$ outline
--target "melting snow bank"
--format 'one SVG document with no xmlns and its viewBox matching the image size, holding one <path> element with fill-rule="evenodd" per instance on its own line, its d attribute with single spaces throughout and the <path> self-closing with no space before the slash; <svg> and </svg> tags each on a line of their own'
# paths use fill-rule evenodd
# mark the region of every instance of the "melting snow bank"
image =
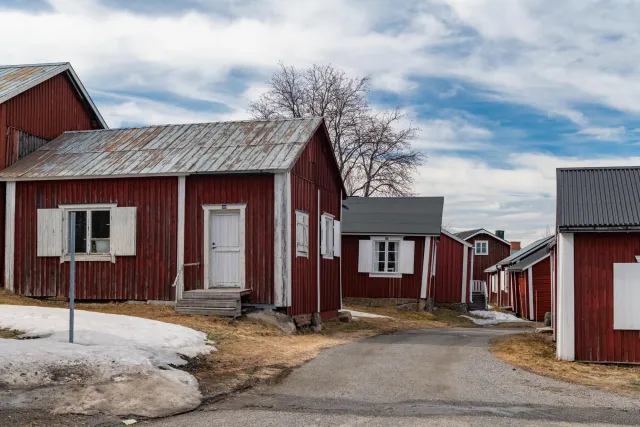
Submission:
<svg viewBox="0 0 640 427">
<path fill-rule="evenodd" d="M 200 405 L 201 397 L 196 379 L 186 372 L 172 367 L 187 364 L 183 356 L 192 357 L 216 350 L 207 344 L 205 333 L 177 325 L 134 317 L 75 310 L 75 344 L 68 344 L 68 310 L 56 308 L 0 305 L 0 328 L 20 330 L 37 339 L 17 340 L 0 339 L 0 390 L 0 409 L 12 407 L 49 409 L 59 413 L 66 412 L 88 414 L 102 412 L 114 415 L 133 414 L 152 417 L 163 416 L 192 409 Z"/>
<path fill-rule="evenodd" d="M 483 317 L 480 319 L 465 315 L 460 316 L 468 319 L 472 321 L 478 325 L 494 325 L 499 323 L 508 322 L 521 322 L 526 321 L 515 316 L 511 314 L 494 311 L 488 311 L 478 310 L 476 311 L 472 311 L 469 313 L 478 317 Z"/>
</svg>

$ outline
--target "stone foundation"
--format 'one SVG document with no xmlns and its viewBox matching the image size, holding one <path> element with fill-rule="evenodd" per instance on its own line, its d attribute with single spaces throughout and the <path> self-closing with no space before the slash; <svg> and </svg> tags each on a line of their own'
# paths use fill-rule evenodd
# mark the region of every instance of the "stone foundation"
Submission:
<svg viewBox="0 0 640 427">
<path fill-rule="evenodd" d="M 465 303 L 437 303 L 436 306 L 464 313 L 468 313 L 468 305 Z"/>
<path fill-rule="evenodd" d="M 362 298 L 344 297 L 343 302 L 348 305 L 354 305 L 376 307 L 385 307 L 398 308 L 406 310 L 416 311 L 420 309 L 424 303 L 421 303 L 421 300 L 417 298 Z"/>
</svg>

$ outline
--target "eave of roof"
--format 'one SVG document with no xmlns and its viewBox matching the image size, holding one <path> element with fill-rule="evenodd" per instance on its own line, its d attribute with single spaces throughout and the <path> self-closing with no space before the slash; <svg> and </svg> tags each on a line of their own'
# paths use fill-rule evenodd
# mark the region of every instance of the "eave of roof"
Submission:
<svg viewBox="0 0 640 427">
<path fill-rule="evenodd" d="M 464 245 L 471 248 L 473 247 L 473 244 L 470 243 L 462 239 L 451 233 L 450 233 L 443 229 L 441 232 L 443 234 Z"/>
<path fill-rule="evenodd" d="M 472 238 L 479 234 L 487 234 L 491 236 L 497 240 L 502 242 L 508 245 L 512 244 L 508 241 L 499 237 L 493 233 L 483 228 L 481 229 L 473 230 L 471 230 L 476 232 L 466 237 L 464 237 L 464 241 Z"/>
</svg>

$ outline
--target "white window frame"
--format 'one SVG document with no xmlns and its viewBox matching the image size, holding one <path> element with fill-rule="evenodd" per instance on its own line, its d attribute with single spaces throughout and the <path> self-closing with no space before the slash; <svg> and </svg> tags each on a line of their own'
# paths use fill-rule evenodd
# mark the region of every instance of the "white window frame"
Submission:
<svg viewBox="0 0 640 427">
<path fill-rule="evenodd" d="M 373 243 L 372 263 L 370 277 L 402 278 L 402 274 L 399 270 L 400 260 L 401 253 L 400 255 L 402 237 L 398 236 L 378 236 L 370 238 Z M 397 244 L 398 249 L 396 259 L 396 271 L 391 272 L 387 271 L 377 271 L 377 266 L 378 262 L 376 256 L 376 244 L 380 242 L 393 242 Z M 385 246 L 385 268 L 387 268 L 388 258 L 388 243 Z"/>
<path fill-rule="evenodd" d="M 489 253 L 488 245 L 489 241 L 487 240 L 476 240 L 474 244 L 474 251 L 476 255 L 485 256 L 487 256 Z M 478 245 L 480 244 L 482 248 L 482 244 L 484 244 L 485 251 L 482 252 L 478 251 Z"/>
<path fill-rule="evenodd" d="M 69 215 L 71 211 L 109 211 L 111 216 L 111 210 L 118 205 L 114 203 L 103 203 L 101 204 L 83 204 L 59 205 L 59 209 L 63 210 L 63 223 L 62 227 L 63 239 L 63 253 L 60 258 L 60 262 L 70 261 L 70 257 L 68 245 L 69 233 L 68 226 Z M 111 247 L 111 224 L 110 227 L 110 253 L 90 253 L 91 243 L 91 224 L 90 215 L 87 215 L 87 253 L 75 253 L 75 261 L 104 261 L 115 262 L 115 256 Z"/>
<path fill-rule="evenodd" d="M 321 216 L 321 229 L 324 224 L 325 252 L 321 255 L 325 259 L 334 259 L 334 248 L 335 244 L 334 237 L 334 216 L 328 213 L 323 212 Z M 330 237 L 331 247 L 325 243 L 327 243 L 326 239 Z M 326 225 L 330 223 L 331 225 L 330 229 Z M 322 242 L 320 242 L 319 247 L 322 247 Z M 322 233 L 320 233 L 320 237 L 322 237 Z"/>
<path fill-rule="evenodd" d="M 300 257 L 309 258 L 309 214 L 306 212 L 298 210 L 295 211 L 296 217 L 296 257 Z"/>
</svg>

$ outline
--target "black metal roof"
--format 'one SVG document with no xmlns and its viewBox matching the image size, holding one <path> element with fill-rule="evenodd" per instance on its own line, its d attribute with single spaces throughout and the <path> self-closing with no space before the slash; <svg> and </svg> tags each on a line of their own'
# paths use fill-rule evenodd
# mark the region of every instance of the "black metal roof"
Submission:
<svg viewBox="0 0 640 427">
<path fill-rule="evenodd" d="M 550 253 L 550 249 L 548 245 L 544 245 L 534 252 L 527 256 L 523 258 L 518 262 L 513 265 L 514 266 L 509 267 L 509 271 L 521 271 L 526 268 L 537 263 L 546 257 Z"/>
<path fill-rule="evenodd" d="M 441 229 L 444 197 L 350 197 L 343 202 L 344 208 L 342 212 L 342 233 L 381 235 L 382 234 L 429 235 L 440 235 Z"/>
<path fill-rule="evenodd" d="M 627 229 L 640 228 L 640 167 L 612 167 L 608 168 L 583 168 L 557 169 L 557 225 L 560 231 L 582 230 L 617 229 Z"/>
<path fill-rule="evenodd" d="M 467 238 L 476 234 L 483 230 L 484 229 L 478 228 L 480 229 L 475 229 L 463 231 L 461 232 L 455 233 L 456 236 L 464 240 L 468 239 Z"/>
</svg>

